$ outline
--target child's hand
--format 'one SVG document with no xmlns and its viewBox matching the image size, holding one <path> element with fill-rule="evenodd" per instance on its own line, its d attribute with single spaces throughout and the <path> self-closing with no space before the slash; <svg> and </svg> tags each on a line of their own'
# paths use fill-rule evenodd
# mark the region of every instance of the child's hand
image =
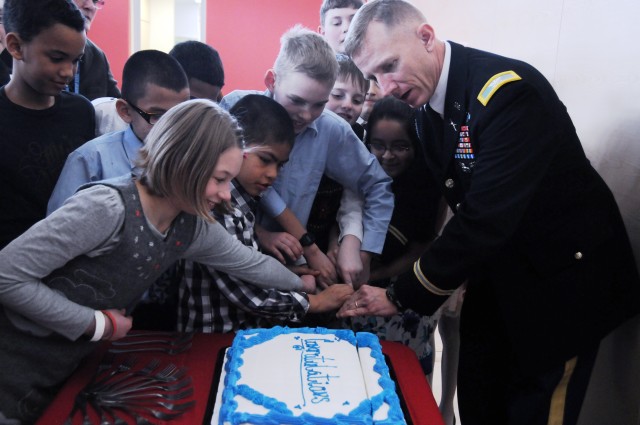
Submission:
<svg viewBox="0 0 640 425">
<path fill-rule="evenodd" d="M 300 276 L 300 277 L 303 282 L 303 287 L 302 291 L 308 294 L 313 294 L 317 291 L 316 284 L 316 280 L 315 276 L 309 274 L 305 275 Z"/>
<path fill-rule="evenodd" d="M 298 240 L 290 234 L 285 232 L 270 232 L 261 228 L 257 227 L 255 229 L 258 237 L 258 241 L 263 251 L 273 256 L 284 264 L 286 262 L 285 255 L 292 260 L 297 260 L 303 253 L 303 249 Z"/>
<path fill-rule="evenodd" d="M 305 248 L 304 251 L 305 258 L 311 268 L 319 271 L 319 275 L 317 278 L 318 283 L 321 288 L 325 288 L 337 281 L 337 272 L 335 266 L 323 252 L 314 243 L 310 246 Z"/>
<path fill-rule="evenodd" d="M 309 301 L 310 305 L 308 311 L 312 313 L 318 313 L 336 310 L 342 306 L 349 298 L 353 293 L 353 289 L 351 285 L 343 284 L 334 284 L 326 289 L 315 295 L 309 295 Z"/>
<path fill-rule="evenodd" d="M 103 313 L 107 316 L 105 332 L 106 339 L 110 341 L 114 341 L 124 337 L 128 333 L 132 326 L 132 320 L 131 316 L 126 316 L 124 308 L 121 310 L 112 309 L 108 310 L 104 310 Z"/>
<path fill-rule="evenodd" d="M 299 276 L 306 275 L 311 275 L 315 277 L 316 277 L 320 274 L 319 271 L 312 269 L 306 265 L 294 265 L 292 266 L 287 266 L 288 269 L 292 272 Z"/>
<path fill-rule="evenodd" d="M 362 265 L 363 265 L 362 270 L 358 277 L 358 281 L 353 286 L 357 289 L 362 285 L 367 283 L 369 281 L 371 272 L 371 262 L 372 254 L 368 252 L 364 251 L 360 251 L 360 257 Z"/>
<path fill-rule="evenodd" d="M 301 277 L 301 278 L 305 283 L 303 291 L 307 293 L 315 293 L 318 288 L 316 279 L 320 274 L 320 272 L 309 267 L 305 265 L 300 265 L 298 266 L 287 266 L 289 270 Z"/>
<path fill-rule="evenodd" d="M 359 239 L 352 235 L 345 235 L 338 250 L 337 263 L 338 270 L 344 282 L 354 285 L 362 283 L 363 281 L 360 276 L 363 271 L 363 265 L 360 253 L 361 244 Z"/>
<path fill-rule="evenodd" d="M 329 249 L 327 253 L 327 256 L 337 270 L 338 266 L 338 260 L 339 246 L 336 246 L 336 247 Z"/>
</svg>

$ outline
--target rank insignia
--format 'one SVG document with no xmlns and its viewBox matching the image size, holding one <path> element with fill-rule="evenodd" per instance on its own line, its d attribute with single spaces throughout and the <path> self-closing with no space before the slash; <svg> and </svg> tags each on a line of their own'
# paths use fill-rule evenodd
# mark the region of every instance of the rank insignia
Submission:
<svg viewBox="0 0 640 425">
<path fill-rule="evenodd" d="M 508 83 L 515 81 L 521 80 L 521 77 L 513 71 L 507 71 L 496 74 L 489 79 L 481 90 L 477 97 L 483 106 L 486 106 L 491 98 L 499 88 Z"/>
</svg>

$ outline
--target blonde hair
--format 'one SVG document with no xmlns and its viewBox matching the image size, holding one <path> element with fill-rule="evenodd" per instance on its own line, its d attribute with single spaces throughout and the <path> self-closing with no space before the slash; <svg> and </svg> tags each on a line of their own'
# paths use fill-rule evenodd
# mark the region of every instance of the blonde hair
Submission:
<svg viewBox="0 0 640 425">
<path fill-rule="evenodd" d="M 140 181 L 152 195 L 176 198 L 193 208 L 197 215 L 208 221 L 213 221 L 205 195 L 205 190 L 220 156 L 229 148 L 243 148 L 243 144 L 240 127 L 231 115 L 214 102 L 204 99 L 194 99 L 179 104 L 170 109 L 153 127 L 146 139 L 144 147 L 140 151 L 140 158 L 137 163 L 141 170 Z"/>
<path fill-rule="evenodd" d="M 296 25 L 283 34 L 281 38 L 281 48 L 274 64 L 274 70 L 277 78 L 285 78 L 288 73 L 295 72 L 299 72 L 304 74 L 310 78 L 332 87 L 337 77 L 338 67 L 334 52 L 323 36 L 300 25 Z"/>
</svg>

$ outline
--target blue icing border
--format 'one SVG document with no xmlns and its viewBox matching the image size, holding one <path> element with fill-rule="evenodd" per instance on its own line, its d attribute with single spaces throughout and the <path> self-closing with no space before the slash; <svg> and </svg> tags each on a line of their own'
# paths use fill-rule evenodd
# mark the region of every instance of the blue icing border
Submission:
<svg viewBox="0 0 640 425">
<path fill-rule="evenodd" d="M 371 333 L 359 333 L 355 335 L 351 330 L 343 329 L 311 328 L 307 327 L 301 328 L 275 327 L 268 329 L 239 330 L 227 355 L 225 386 L 223 393 L 223 400 L 230 400 L 221 406 L 219 424 L 227 422 L 233 425 L 248 423 L 259 425 L 275 425 L 283 423 L 294 425 L 321 424 L 363 424 L 372 425 L 371 413 L 376 410 L 386 401 L 390 407 L 388 420 L 375 423 L 380 425 L 405 424 L 404 419 L 395 390 L 395 385 L 389 375 L 378 338 Z M 239 368 L 243 365 L 242 356 L 244 350 L 268 341 L 280 335 L 291 333 L 307 333 L 321 335 L 334 335 L 338 339 L 344 340 L 355 346 L 359 345 L 372 348 L 372 355 L 375 360 L 374 370 L 381 375 L 379 382 L 383 389 L 382 393 L 369 400 L 364 400 L 347 415 L 337 414 L 330 418 L 319 418 L 308 413 L 296 416 L 287 408 L 285 403 L 261 393 L 245 385 L 236 385 L 240 377 Z M 270 413 L 260 415 L 236 412 L 237 403 L 234 399 L 238 394 L 253 403 L 265 407 Z"/>
<path fill-rule="evenodd" d="M 377 425 L 385 425 L 406 424 L 398 396 L 395 390 L 395 384 L 390 376 L 378 337 L 372 333 L 362 332 L 358 332 L 356 336 L 358 347 L 366 347 L 371 348 L 371 355 L 375 360 L 374 369 L 380 376 L 378 382 L 382 389 L 381 393 L 371 398 L 372 412 L 377 411 L 385 401 L 389 406 L 388 419 L 373 422 Z"/>
<path fill-rule="evenodd" d="M 356 346 L 356 339 L 353 332 L 345 329 L 331 330 L 324 328 L 299 328 L 276 327 L 269 329 L 254 329 L 238 331 L 234 342 L 227 355 L 225 386 L 223 393 L 223 399 L 230 400 L 221 406 L 219 423 L 228 422 L 235 425 L 245 423 L 250 423 L 258 425 L 273 425 L 284 423 L 295 425 L 318 424 L 358 424 L 371 425 L 372 421 L 370 416 L 371 408 L 370 400 L 364 400 L 347 415 L 337 414 L 330 418 L 319 418 L 307 413 L 296 417 L 286 406 L 286 404 L 276 399 L 267 396 L 245 385 L 236 385 L 241 375 L 238 371 L 243 362 L 241 358 L 245 349 L 264 343 L 282 334 L 299 333 L 305 333 L 321 335 L 333 335 L 338 339 L 348 341 L 351 345 Z M 234 399 L 236 395 L 241 395 L 257 405 L 261 405 L 271 411 L 265 415 L 260 415 L 236 412 L 237 403 Z"/>
</svg>

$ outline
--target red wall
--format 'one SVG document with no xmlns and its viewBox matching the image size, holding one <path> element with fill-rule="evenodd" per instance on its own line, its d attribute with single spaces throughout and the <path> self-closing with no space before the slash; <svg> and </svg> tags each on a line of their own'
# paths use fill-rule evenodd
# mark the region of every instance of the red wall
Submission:
<svg viewBox="0 0 640 425">
<path fill-rule="evenodd" d="M 279 50 L 279 41 L 282 34 L 294 25 L 299 23 L 316 31 L 319 25 L 319 11 L 321 0 L 243 0 L 239 1 L 209 0 L 207 4 L 207 43 L 216 49 L 220 53 L 225 71 L 225 86 L 222 92 L 227 93 L 235 89 L 265 89 L 264 76 L 267 70 L 272 67 Z"/>
<path fill-rule="evenodd" d="M 267 69 L 271 68 L 279 49 L 279 39 L 287 29 L 299 23 L 315 31 L 319 24 L 319 11 L 321 0 L 243 0 L 239 1 L 219 0 L 207 0 L 207 43 L 214 47 L 220 53 L 225 70 L 225 80 L 224 94 L 236 89 L 264 89 L 264 76 Z M 130 0 L 108 0 L 104 8 L 98 12 L 88 36 L 105 51 L 115 78 L 120 82 L 124 64 L 130 54 Z"/>
<path fill-rule="evenodd" d="M 88 37 L 104 51 L 110 64 L 111 70 L 121 88 L 122 69 L 125 63 L 130 54 L 129 50 L 130 46 L 130 11 L 129 0 L 107 0 L 105 7 L 98 12 L 92 24 Z"/>
</svg>

